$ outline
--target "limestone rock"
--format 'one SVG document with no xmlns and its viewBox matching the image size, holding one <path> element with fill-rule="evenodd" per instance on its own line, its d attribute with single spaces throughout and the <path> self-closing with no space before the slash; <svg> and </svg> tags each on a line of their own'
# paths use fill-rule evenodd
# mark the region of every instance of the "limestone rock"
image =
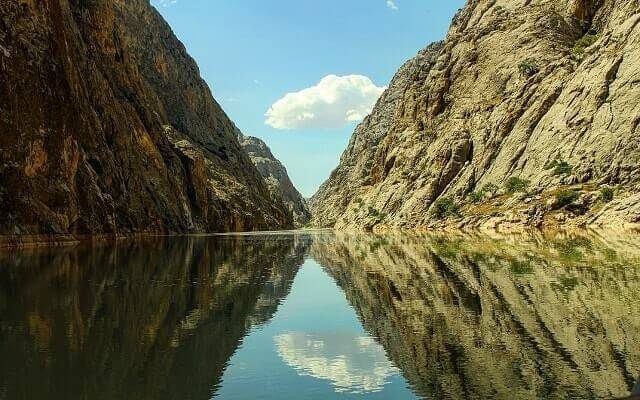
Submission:
<svg viewBox="0 0 640 400">
<path fill-rule="evenodd" d="M 357 129 L 338 167 L 310 202 L 315 225 L 341 228 L 368 228 L 372 226 L 417 227 L 429 225 L 433 220 L 430 210 L 437 199 L 450 198 L 462 205 L 467 195 L 492 183 L 503 188 L 509 178 L 518 177 L 548 195 L 561 185 L 604 184 L 617 185 L 625 195 L 633 196 L 640 188 L 640 108 L 640 2 L 636 0 L 542 0 L 525 2 L 512 0 L 472 0 L 457 14 L 444 42 L 431 46 L 402 67 L 369 117 Z M 363 210 L 373 209 L 385 218 L 367 219 Z M 626 209 L 616 215 L 636 215 Z"/>
</svg>

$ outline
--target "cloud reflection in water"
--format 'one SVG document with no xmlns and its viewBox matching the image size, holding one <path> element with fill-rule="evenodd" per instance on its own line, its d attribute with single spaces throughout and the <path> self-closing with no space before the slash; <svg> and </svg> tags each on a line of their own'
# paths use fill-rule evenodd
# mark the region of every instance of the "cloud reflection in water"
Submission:
<svg viewBox="0 0 640 400">
<path fill-rule="evenodd" d="M 287 332 L 274 337 L 275 342 L 278 353 L 285 363 L 294 368 L 300 376 L 310 376 L 331 382 L 337 392 L 368 393 L 381 391 L 391 377 L 398 374 L 398 369 L 388 360 L 384 350 L 373 338 L 360 336 L 357 332 L 325 332 L 321 333 Z"/>
</svg>

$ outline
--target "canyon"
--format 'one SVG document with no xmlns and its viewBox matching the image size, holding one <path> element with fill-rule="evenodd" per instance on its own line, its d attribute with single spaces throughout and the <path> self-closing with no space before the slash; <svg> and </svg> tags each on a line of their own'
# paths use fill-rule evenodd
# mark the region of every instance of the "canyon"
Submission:
<svg viewBox="0 0 640 400">
<path fill-rule="evenodd" d="M 0 242 L 4 245 L 126 235 L 275 230 L 306 226 L 358 230 L 472 228 L 637 228 L 640 224 L 640 156 L 638 100 L 640 96 L 640 3 L 636 0 L 495 1 L 471 0 L 456 14 L 445 40 L 429 45 L 401 67 L 367 118 L 357 127 L 337 167 L 307 204 L 267 145 L 259 139 L 243 135 L 213 97 L 196 64 L 156 9 L 146 0 L 91 2 L 51 0 L 1 3 L 0 8 L 0 130 L 6 133 L 0 139 Z"/>
</svg>

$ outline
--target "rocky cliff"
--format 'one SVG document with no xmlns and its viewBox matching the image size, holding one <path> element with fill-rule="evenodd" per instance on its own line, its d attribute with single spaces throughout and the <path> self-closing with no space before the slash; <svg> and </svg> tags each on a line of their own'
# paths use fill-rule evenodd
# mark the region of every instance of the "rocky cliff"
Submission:
<svg viewBox="0 0 640 400">
<path fill-rule="evenodd" d="M 638 139 L 640 131 L 640 3 L 636 0 L 533 0 L 470 0 L 454 19 L 445 41 L 432 45 L 402 67 L 369 117 L 358 127 L 338 167 L 310 202 L 315 225 L 342 228 L 428 227 L 451 223 L 482 226 L 525 225 L 548 226 L 569 222 L 584 225 L 638 224 L 640 220 L 640 143 Z"/>
<path fill-rule="evenodd" d="M 89 1 L 69 0 L 21 1 L 9 0 L 0 3 L 0 165 L 0 235 L 69 234 L 73 235 L 148 232 L 230 231 L 285 228 L 292 226 L 290 213 L 281 201 L 273 199 L 258 172 L 239 145 L 233 124 L 213 98 L 196 65 L 169 27 L 147 0 L 109 0 Z"/>
<path fill-rule="evenodd" d="M 285 167 L 279 160 L 275 158 L 270 149 L 263 141 L 257 138 L 238 133 L 238 138 L 242 147 L 249 156 L 251 160 L 265 181 L 271 194 L 274 199 L 282 199 L 293 216 L 294 226 L 299 227 L 305 226 L 311 220 L 311 215 L 304 197 L 300 194 L 291 181 Z"/>
</svg>

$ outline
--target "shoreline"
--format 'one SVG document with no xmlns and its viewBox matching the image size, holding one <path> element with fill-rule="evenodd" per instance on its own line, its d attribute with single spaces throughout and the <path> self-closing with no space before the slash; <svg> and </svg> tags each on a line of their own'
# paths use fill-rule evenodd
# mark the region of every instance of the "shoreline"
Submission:
<svg viewBox="0 0 640 400">
<path fill-rule="evenodd" d="M 73 247 L 85 244 L 97 244 L 116 243 L 129 240 L 143 240 L 165 238 L 190 237 L 204 237 L 217 236 L 221 237 L 244 236 L 270 236 L 323 233 L 356 233 L 377 235 L 392 234 L 411 234 L 438 233 L 447 234 L 458 233 L 462 234 L 503 235 L 545 235 L 562 233 L 603 236 L 603 234 L 640 234 L 640 225 L 636 224 L 622 227 L 581 227 L 569 224 L 565 226 L 546 226 L 540 227 L 520 225 L 514 225 L 490 228 L 486 226 L 456 226 L 459 224 L 443 224 L 436 227 L 423 226 L 410 228 L 402 228 L 380 225 L 376 226 L 373 230 L 357 229 L 314 228 L 300 229 L 292 229 L 277 231 L 228 232 L 171 233 L 167 234 L 160 233 L 145 232 L 126 234 L 78 234 L 0 235 L 0 252 L 15 250 L 20 250 Z"/>
<path fill-rule="evenodd" d="M 226 232 L 204 232 L 182 233 L 157 233 L 149 232 L 106 234 L 47 234 L 25 235 L 0 235 L 0 251 L 46 248 L 67 247 L 77 246 L 82 244 L 115 243 L 128 240 L 143 240 L 157 238 L 167 238 L 196 236 L 239 236 L 280 235 L 321 232 L 332 232 L 332 229 L 315 228 L 311 229 L 290 229 L 278 231 Z"/>
</svg>

